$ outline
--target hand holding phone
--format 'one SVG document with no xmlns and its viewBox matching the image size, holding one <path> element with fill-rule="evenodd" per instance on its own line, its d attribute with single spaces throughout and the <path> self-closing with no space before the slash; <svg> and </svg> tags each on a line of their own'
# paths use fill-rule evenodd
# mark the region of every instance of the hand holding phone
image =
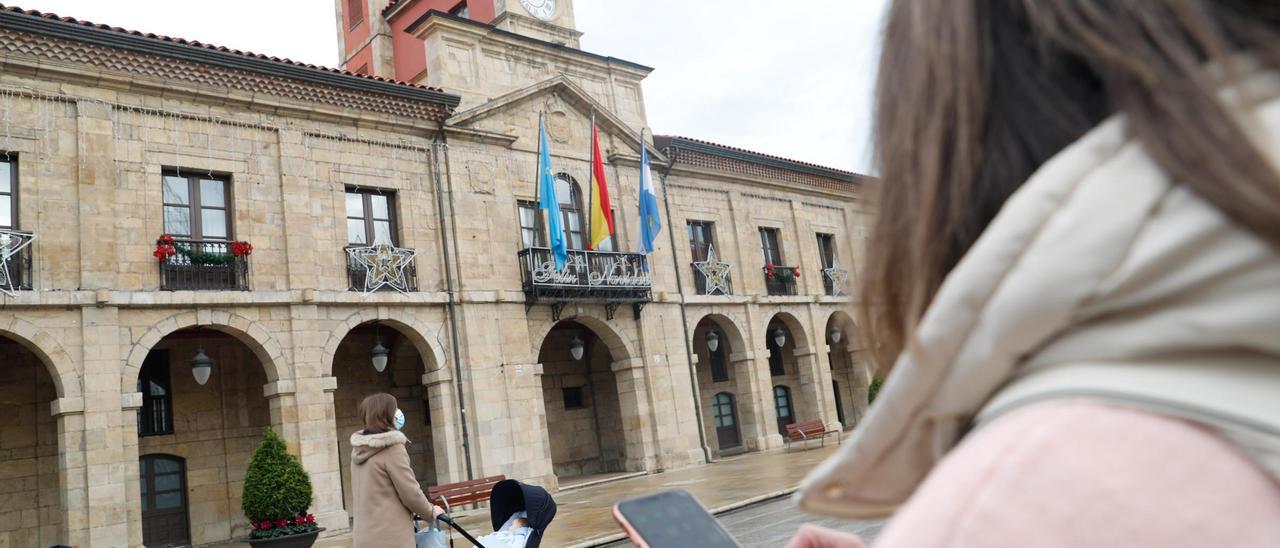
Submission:
<svg viewBox="0 0 1280 548">
<path fill-rule="evenodd" d="M 613 510 L 614 516 L 633 542 L 640 548 L 662 548 L 696 546 L 700 548 L 739 548 L 740 546 L 716 520 L 691 494 L 683 490 L 670 490 L 616 503 Z"/>
</svg>

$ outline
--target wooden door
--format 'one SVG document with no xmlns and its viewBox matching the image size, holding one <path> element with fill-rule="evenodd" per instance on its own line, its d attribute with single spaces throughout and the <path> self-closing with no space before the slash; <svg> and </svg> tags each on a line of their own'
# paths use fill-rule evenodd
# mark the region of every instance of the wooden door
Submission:
<svg viewBox="0 0 1280 548">
<path fill-rule="evenodd" d="M 713 402 L 713 415 L 716 428 L 719 449 L 722 451 L 726 449 L 739 447 L 741 443 L 740 433 L 736 418 L 736 412 L 733 395 L 723 392 L 715 395 Z"/>
<path fill-rule="evenodd" d="M 141 500 L 144 544 L 150 548 L 189 545 L 188 509 L 186 493 L 185 464 L 181 458 L 168 455 L 147 455 L 140 459 Z"/>
</svg>

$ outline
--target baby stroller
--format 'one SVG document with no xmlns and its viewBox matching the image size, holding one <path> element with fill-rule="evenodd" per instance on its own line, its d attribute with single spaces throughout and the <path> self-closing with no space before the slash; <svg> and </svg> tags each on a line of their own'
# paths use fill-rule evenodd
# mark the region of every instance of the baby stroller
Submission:
<svg viewBox="0 0 1280 548">
<path fill-rule="evenodd" d="M 477 539 L 462 528 L 447 514 L 441 515 L 439 519 L 449 525 L 475 546 L 493 548 L 497 546 L 504 548 L 539 548 L 546 529 L 556 514 L 556 504 L 550 494 L 542 487 L 522 483 L 515 480 L 507 479 L 495 484 L 490 493 L 490 518 L 494 532 Z M 528 527 L 514 530 L 512 526 L 521 517 L 527 522 Z"/>
</svg>

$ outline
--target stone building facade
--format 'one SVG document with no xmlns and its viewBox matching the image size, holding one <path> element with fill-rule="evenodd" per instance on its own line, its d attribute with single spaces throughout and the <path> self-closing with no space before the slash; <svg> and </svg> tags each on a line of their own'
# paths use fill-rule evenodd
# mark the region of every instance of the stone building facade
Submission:
<svg viewBox="0 0 1280 548">
<path fill-rule="evenodd" d="M 0 293 L 0 493 L 0 546 L 218 544 L 247 534 L 239 498 L 246 463 L 265 427 L 277 429 L 311 476 L 315 496 L 312 511 L 332 534 L 349 528 L 348 436 L 359 427 L 355 407 L 366 394 L 385 390 L 400 399 L 415 471 L 425 486 L 501 474 L 554 488 L 601 474 L 654 472 L 704 463 L 721 455 L 779 447 L 784 423 L 814 419 L 850 428 L 862 414 L 868 378 L 857 353 L 845 290 L 858 262 L 864 179 L 857 175 L 685 138 L 647 134 L 641 86 L 647 67 L 578 50 L 555 36 L 577 38 L 565 2 L 552 23 L 509 12 L 511 1 L 491 24 L 431 11 L 404 28 L 422 43 L 428 71 L 409 83 L 6 8 L 0 20 L 0 247 L 35 236 L 2 264 L 12 295 Z M 584 208 L 592 117 L 598 128 L 618 226 L 607 251 L 573 251 L 581 281 L 546 284 L 534 182 L 539 118 L 545 119 L 566 216 Z M 663 231 L 654 254 L 631 253 L 636 234 L 640 147 L 648 147 L 662 198 Z M 405 291 L 363 291 L 368 272 L 348 251 L 378 242 L 413 251 Z M 205 378 L 192 365 L 199 355 L 213 362 Z M 387 363 L 381 371 L 372 364 L 379 348 Z"/>
</svg>

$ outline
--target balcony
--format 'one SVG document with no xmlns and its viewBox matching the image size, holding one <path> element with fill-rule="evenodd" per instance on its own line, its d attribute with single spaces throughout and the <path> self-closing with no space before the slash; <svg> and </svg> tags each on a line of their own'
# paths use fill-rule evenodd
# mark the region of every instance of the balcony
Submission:
<svg viewBox="0 0 1280 548">
<path fill-rule="evenodd" d="M 32 264 L 33 260 L 32 247 L 28 245 L 24 245 L 10 256 L 3 265 L 4 270 L 0 272 L 0 291 L 19 290 L 32 290 Z M 29 243 L 31 233 L 0 231 L 8 234 L 0 234 L 0 239 L 6 240 L 0 243 L 0 248 L 7 246 L 10 240 L 16 245 L 21 245 L 22 238 L 26 238 Z"/>
<path fill-rule="evenodd" d="M 553 307 L 553 318 L 558 319 L 560 311 L 567 302 L 585 302 L 604 303 L 610 319 L 618 306 L 627 302 L 634 305 L 637 316 L 642 305 L 652 300 L 652 276 L 647 270 L 647 259 L 643 254 L 631 253 L 574 250 L 569 251 L 567 264 L 563 270 L 557 271 L 550 248 L 534 247 L 522 250 L 517 254 L 521 267 L 522 286 L 526 296 L 527 308 L 539 302 L 550 302 Z"/>
<path fill-rule="evenodd" d="M 231 252 L 231 242 L 174 239 L 172 244 L 173 252 L 160 259 L 160 290 L 249 290 L 249 263 L 247 254 L 241 255 Z"/>
<path fill-rule="evenodd" d="M 837 266 L 823 268 L 823 281 L 825 294 L 829 296 L 844 296 L 848 294 L 848 271 Z"/>
<path fill-rule="evenodd" d="M 765 282 L 767 294 L 771 296 L 793 296 L 797 294 L 796 285 L 796 273 L 799 267 L 774 265 L 762 268 L 762 272 Z"/>
<path fill-rule="evenodd" d="M 692 244 L 692 251 L 695 262 L 691 263 L 696 293 L 700 295 L 732 295 L 731 272 L 731 265 L 719 259 L 713 247 L 706 244 Z"/>
<path fill-rule="evenodd" d="M 349 246 L 343 249 L 347 260 L 347 277 L 350 291 L 365 291 L 370 271 L 365 265 L 360 263 L 350 251 L 354 249 L 368 246 Z M 419 290 L 415 262 L 411 258 L 402 270 L 404 277 L 404 292 L 415 292 Z M 391 283 L 382 283 L 375 291 L 400 291 Z"/>
</svg>

